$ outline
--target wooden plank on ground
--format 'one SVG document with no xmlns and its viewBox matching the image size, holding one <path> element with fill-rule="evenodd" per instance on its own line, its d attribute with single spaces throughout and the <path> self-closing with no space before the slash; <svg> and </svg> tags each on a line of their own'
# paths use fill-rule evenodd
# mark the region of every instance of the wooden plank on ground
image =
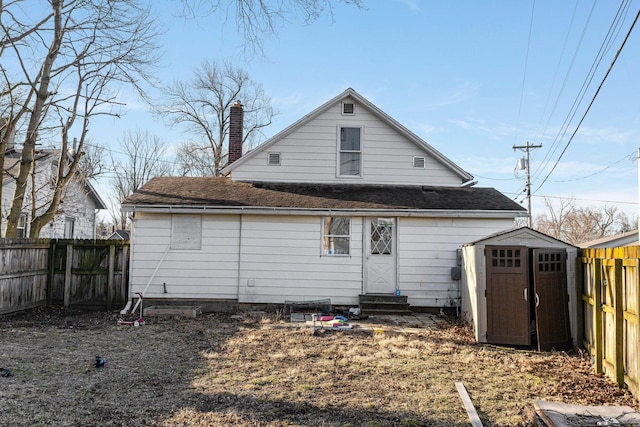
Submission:
<svg viewBox="0 0 640 427">
<path fill-rule="evenodd" d="M 461 382 L 456 382 L 455 385 L 464 405 L 470 420 L 472 427 L 483 427 L 482 423 L 472 402 L 464 386 Z"/>
</svg>

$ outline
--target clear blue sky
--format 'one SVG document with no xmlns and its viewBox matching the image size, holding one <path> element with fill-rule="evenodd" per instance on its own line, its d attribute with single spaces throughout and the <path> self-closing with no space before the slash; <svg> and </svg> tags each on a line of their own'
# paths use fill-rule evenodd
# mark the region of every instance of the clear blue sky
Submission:
<svg viewBox="0 0 640 427">
<path fill-rule="evenodd" d="M 574 196 L 580 204 L 601 206 L 607 203 L 633 215 L 637 211 L 638 187 L 637 149 L 640 145 L 640 23 L 635 27 L 594 103 L 558 165 L 543 186 L 538 189 L 569 140 L 622 43 L 640 7 L 640 0 L 630 1 L 609 41 L 607 35 L 621 6 L 621 1 L 522 0 L 483 1 L 365 0 L 365 11 L 335 2 L 334 21 L 327 15 L 308 25 L 295 18 L 281 28 L 278 37 L 264 40 L 265 58 L 244 56 L 234 19 L 221 12 L 193 21 L 178 17 L 179 2 L 162 2 L 161 21 L 169 29 L 163 39 L 164 53 L 158 76 L 164 84 L 176 79 L 188 79 L 203 60 L 231 61 L 247 70 L 253 80 L 261 83 L 279 113 L 266 133 L 270 137 L 350 86 L 476 177 L 479 186 L 494 187 L 519 201 L 517 195 L 524 187 L 524 171 L 514 174 L 516 162 L 524 153 L 513 151 L 512 145 L 543 144 L 543 148 L 532 151 L 532 163 L 534 216 L 543 209 L 541 196 L 550 196 L 556 204 L 561 198 Z M 150 114 L 146 106 L 123 91 L 122 98 L 128 105 L 121 120 L 106 119 L 97 126 L 92 140 L 117 148 L 117 140 L 126 129 L 145 128 L 174 144 L 187 138 L 177 129 L 169 129 Z M 595 63 L 597 68 L 589 81 L 589 71 Z M 604 43 L 605 54 L 598 57 Z"/>
</svg>

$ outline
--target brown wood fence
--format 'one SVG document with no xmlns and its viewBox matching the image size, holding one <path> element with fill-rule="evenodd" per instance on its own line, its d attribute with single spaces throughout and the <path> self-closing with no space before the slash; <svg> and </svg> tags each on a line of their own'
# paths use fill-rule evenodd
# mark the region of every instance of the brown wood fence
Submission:
<svg viewBox="0 0 640 427">
<path fill-rule="evenodd" d="M 603 373 L 614 379 L 622 388 L 626 385 L 636 398 L 640 398 L 639 379 L 640 329 L 640 245 L 631 247 L 582 249 L 579 254 L 577 265 L 577 273 L 583 285 L 582 290 L 584 337 L 584 345 L 593 358 L 595 373 Z"/>
<path fill-rule="evenodd" d="M 0 315 L 43 305 L 63 305 L 67 307 L 95 309 L 111 309 L 125 304 L 128 299 L 128 269 L 129 245 L 128 241 L 108 240 L 60 240 L 38 239 L 0 239 Z"/>
</svg>

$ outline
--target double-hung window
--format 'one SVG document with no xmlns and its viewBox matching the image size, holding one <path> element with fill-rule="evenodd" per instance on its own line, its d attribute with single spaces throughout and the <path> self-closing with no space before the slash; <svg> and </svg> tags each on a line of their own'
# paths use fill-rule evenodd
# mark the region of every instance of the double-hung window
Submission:
<svg viewBox="0 0 640 427">
<path fill-rule="evenodd" d="M 21 213 L 18 219 L 16 234 L 16 237 L 21 238 L 27 237 L 26 236 L 26 218 L 27 220 L 26 214 L 22 213 Z"/>
<path fill-rule="evenodd" d="M 323 229 L 322 252 L 323 255 L 349 255 L 350 251 L 350 217 L 325 217 L 323 220 Z"/>
<path fill-rule="evenodd" d="M 362 128 L 358 127 L 340 127 L 339 132 L 339 176 L 362 176 Z"/>
</svg>

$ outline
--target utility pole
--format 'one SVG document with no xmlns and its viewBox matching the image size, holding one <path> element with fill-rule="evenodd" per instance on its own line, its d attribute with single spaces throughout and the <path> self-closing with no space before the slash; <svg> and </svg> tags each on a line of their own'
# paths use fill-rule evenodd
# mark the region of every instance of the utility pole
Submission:
<svg viewBox="0 0 640 427">
<path fill-rule="evenodd" d="M 527 140 L 526 145 L 522 146 L 513 146 L 514 151 L 517 149 L 521 150 L 525 152 L 525 161 L 526 179 L 526 183 L 525 187 L 527 200 L 528 210 L 527 208 L 528 215 L 527 222 L 527 226 L 531 228 L 532 226 L 531 198 L 531 191 L 530 168 L 530 150 L 537 148 L 541 148 L 543 145 L 530 145 Z"/>
</svg>

